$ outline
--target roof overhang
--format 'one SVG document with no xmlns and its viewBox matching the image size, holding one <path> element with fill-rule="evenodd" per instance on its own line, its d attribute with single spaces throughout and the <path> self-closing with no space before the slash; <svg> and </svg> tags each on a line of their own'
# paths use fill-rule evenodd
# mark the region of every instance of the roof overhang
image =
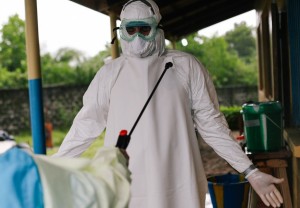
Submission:
<svg viewBox="0 0 300 208">
<path fill-rule="evenodd" d="M 166 38 L 172 40 L 177 40 L 184 36 L 225 20 L 243 13 L 253 10 L 255 7 L 255 0 L 156 0 L 161 12 L 162 18 L 161 22 L 164 28 Z M 119 17 L 122 7 L 128 0 L 70 0 L 72 1 L 99 12 L 108 15 L 112 13 Z"/>
</svg>

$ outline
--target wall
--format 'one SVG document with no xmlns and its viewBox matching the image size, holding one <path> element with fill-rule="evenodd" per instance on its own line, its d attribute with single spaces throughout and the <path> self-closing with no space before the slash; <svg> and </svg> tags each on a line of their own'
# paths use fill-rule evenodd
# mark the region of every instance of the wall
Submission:
<svg viewBox="0 0 300 208">
<path fill-rule="evenodd" d="M 82 105 L 82 97 L 88 86 L 57 86 L 55 87 L 47 87 L 43 89 L 43 100 L 44 104 L 45 120 L 52 122 L 54 128 L 64 127 L 69 128 L 73 119 Z M 30 129 L 30 125 L 28 89 L 19 89 L 17 90 L 0 90 L 0 129 L 7 131 L 10 134 L 15 134 L 21 131 L 28 130 Z M 257 101 L 257 87 L 227 87 L 225 88 L 216 89 L 219 97 L 220 104 L 228 106 L 233 105 L 241 105 L 248 100 Z"/>
<path fill-rule="evenodd" d="M 256 86 L 228 86 L 230 87 L 217 88 L 216 90 L 217 92 L 220 105 L 229 106 L 237 105 L 241 105 L 249 101 L 258 101 L 258 90 Z"/>
<path fill-rule="evenodd" d="M 48 87 L 43 89 L 43 96 L 45 119 L 51 121 L 54 127 L 62 127 L 70 124 L 77 112 L 82 106 L 82 97 L 84 93 L 88 86 L 57 86 L 55 87 Z M 15 134 L 21 131 L 30 129 L 30 119 L 28 89 L 20 89 L 16 90 L 0 90 L 0 129 L 7 131 L 10 134 Z"/>
</svg>

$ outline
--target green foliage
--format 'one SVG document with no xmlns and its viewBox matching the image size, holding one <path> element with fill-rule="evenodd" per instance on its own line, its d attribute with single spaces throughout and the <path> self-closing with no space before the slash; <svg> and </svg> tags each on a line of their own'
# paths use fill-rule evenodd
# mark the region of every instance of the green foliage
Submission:
<svg viewBox="0 0 300 208">
<path fill-rule="evenodd" d="M 110 56 L 110 50 L 109 46 L 106 46 L 106 50 L 102 51 L 101 51 L 95 56 L 87 60 L 81 64 L 81 68 L 85 70 L 86 71 L 92 72 L 96 70 L 99 70 L 104 64 L 104 60 L 108 57 Z"/>
<path fill-rule="evenodd" d="M 251 86 L 257 86 L 258 78 L 258 74 L 257 61 L 256 56 L 252 57 L 248 57 L 247 60 L 248 60 L 247 63 L 242 61 L 240 58 L 239 63 L 240 61 L 239 70 L 241 74 L 242 72 L 242 76 L 238 77 L 240 85 L 241 84 Z"/>
<path fill-rule="evenodd" d="M 219 87 L 231 85 L 257 85 L 257 75 L 258 75 L 255 43 L 255 39 L 251 32 L 252 29 L 248 27 L 245 23 L 236 24 L 234 30 L 228 32 L 223 36 L 218 37 L 216 35 L 210 38 L 204 36 L 200 36 L 196 33 L 190 35 L 185 37 L 189 45 L 183 46 L 180 41 L 176 43 L 176 49 L 190 53 L 200 60 L 210 73 L 216 87 Z"/>
<path fill-rule="evenodd" d="M 247 26 L 245 22 L 241 22 L 240 24 L 235 24 L 234 26 L 234 30 L 229 31 L 224 35 L 225 39 L 229 44 L 231 50 L 236 51 L 239 57 L 243 59 L 247 63 L 251 62 L 251 57 L 253 57 L 256 51 L 255 49 L 256 43 L 255 44 L 255 39 L 252 34 L 252 28 Z"/>
<path fill-rule="evenodd" d="M 14 71 L 10 71 L 5 68 L 0 68 L 0 88 L 3 89 L 18 88 L 22 88 L 27 87 L 28 82 L 27 79 L 27 75 L 26 73 L 21 71 L 21 69 L 17 69 Z"/>
<path fill-rule="evenodd" d="M 185 47 L 179 42 L 176 43 L 176 49 L 185 51 L 197 57 L 209 71 L 216 87 L 232 85 L 257 85 L 257 61 L 255 51 L 255 39 L 252 35 L 252 29 L 248 27 L 244 22 L 240 24 L 236 24 L 234 30 L 228 32 L 223 36 L 218 37 L 214 36 L 210 38 L 201 36 L 196 33 L 187 36 L 188 45 Z M 74 85 L 89 84 L 97 71 L 103 66 L 105 58 L 109 56 L 110 49 L 108 45 L 105 50 L 100 52 L 94 57 L 87 59 L 80 51 L 69 48 L 61 48 L 56 54 L 52 55 L 48 53 L 41 56 L 41 68 L 43 85 L 63 84 Z M 2 35 L 2 39 L 0 43 L 0 87 L 5 88 L 12 88 L 27 87 L 26 74 L 25 30 L 24 22 L 16 15 L 9 18 L 8 23 L 1 28 Z"/>
<path fill-rule="evenodd" d="M 204 54 L 204 49 L 202 45 L 203 41 L 202 38 L 197 35 L 197 33 L 194 33 L 184 38 L 187 40 L 188 44 L 188 46 L 183 46 L 181 42 L 176 42 L 176 46 L 175 44 L 176 49 L 182 51 L 192 54 L 198 58 L 203 56 Z"/>
<path fill-rule="evenodd" d="M 71 48 L 62 48 L 57 51 L 57 52 L 54 59 L 58 62 L 67 63 L 70 65 L 78 65 L 83 62 L 85 58 L 84 57 L 82 53 L 82 52 L 79 51 Z"/>
<path fill-rule="evenodd" d="M 0 43 L 0 71 L 4 68 L 11 72 L 18 70 L 22 72 L 25 72 L 26 66 L 26 57 L 25 34 L 25 25 L 24 21 L 19 18 L 18 15 L 15 15 L 10 17 L 7 24 L 3 25 L 2 29 L 0 31 L 2 34 L 2 39 Z"/>
<path fill-rule="evenodd" d="M 16 140 L 17 143 L 25 143 L 31 146 L 33 146 L 32 138 L 31 133 L 26 131 L 27 132 L 21 132 L 20 134 L 14 135 L 13 135 L 15 140 Z"/>
<path fill-rule="evenodd" d="M 42 79 L 43 85 L 55 85 L 59 84 L 74 85 L 78 85 L 89 84 L 99 69 L 103 66 L 105 58 L 109 56 L 109 46 L 107 46 L 106 50 L 101 52 L 92 58 L 87 59 L 80 51 L 70 48 L 62 48 L 58 50 L 56 54 L 52 55 L 49 52 L 41 56 L 41 63 Z M 3 26 L 0 32 L 2 33 L 2 38 L 0 42 L 0 88 L 26 88 L 28 85 L 26 68 L 25 31 L 25 22 L 19 18 L 18 15 L 10 16 L 8 23 Z"/>
<path fill-rule="evenodd" d="M 231 130 L 235 130 L 239 129 L 239 119 L 241 119 L 241 114 L 240 112 L 242 108 L 242 106 L 220 106 L 220 110 L 224 115 L 228 123 L 229 127 Z"/>
<path fill-rule="evenodd" d="M 63 48 L 58 51 L 54 59 L 49 53 L 42 56 L 42 68 L 43 82 L 45 85 L 58 84 L 68 84 L 70 85 L 89 84 L 96 73 L 104 63 L 104 59 L 110 55 L 107 51 L 100 52 L 94 57 L 87 59 L 82 55 L 80 51 L 77 51 L 73 49 L 67 48 Z"/>
<path fill-rule="evenodd" d="M 235 78 L 241 73 L 238 66 L 239 63 L 236 54 L 232 54 L 227 52 L 228 45 L 223 37 L 214 37 L 210 39 L 204 39 L 202 46 L 205 52 L 199 59 L 202 60 L 203 64 L 207 67 L 212 77 L 214 83 L 216 87 L 231 85 L 239 84 L 239 80 Z"/>
</svg>

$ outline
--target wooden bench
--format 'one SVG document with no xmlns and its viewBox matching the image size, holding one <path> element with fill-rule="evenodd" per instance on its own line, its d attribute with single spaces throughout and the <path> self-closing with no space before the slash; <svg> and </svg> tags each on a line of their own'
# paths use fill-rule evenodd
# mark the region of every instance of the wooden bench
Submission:
<svg viewBox="0 0 300 208">
<path fill-rule="evenodd" d="M 246 152 L 248 156 L 252 161 L 257 168 L 261 171 L 272 175 L 278 178 L 284 178 L 284 182 L 278 185 L 278 188 L 283 197 L 283 203 L 282 208 L 293 208 L 292 203 L 289 185 L 289 179 L 287 173 L 288 164 L 288 160 L 291 156 L 291 152 L 288 147 L 287 148 L 276 152 L 249 153 Z M 248 206 L 250 208 L 267 208 L 256 194 L 254 190 L 251 187 L 249 195 Z"/>
</svg>

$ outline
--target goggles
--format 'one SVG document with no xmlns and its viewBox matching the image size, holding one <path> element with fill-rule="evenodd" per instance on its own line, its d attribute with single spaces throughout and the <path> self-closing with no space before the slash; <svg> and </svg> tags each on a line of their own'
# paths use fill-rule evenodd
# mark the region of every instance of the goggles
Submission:
<svg viewBox="0 0 300 208">
<path fill-rule="evenodd" d="M 131 42 L 130 41 L 134 40 L 135 37 L 138 36 L 147 41 L 153 41 L 155 37 L 157 32 L 157 28 L 161 28 L 158 25 L 158 24 L 154 18 L 150 16 L 150 18 L 134 20 L 123 19 L 120 26 L 120 36 L 123 40 L 127 41 Z"/>
</svg>

